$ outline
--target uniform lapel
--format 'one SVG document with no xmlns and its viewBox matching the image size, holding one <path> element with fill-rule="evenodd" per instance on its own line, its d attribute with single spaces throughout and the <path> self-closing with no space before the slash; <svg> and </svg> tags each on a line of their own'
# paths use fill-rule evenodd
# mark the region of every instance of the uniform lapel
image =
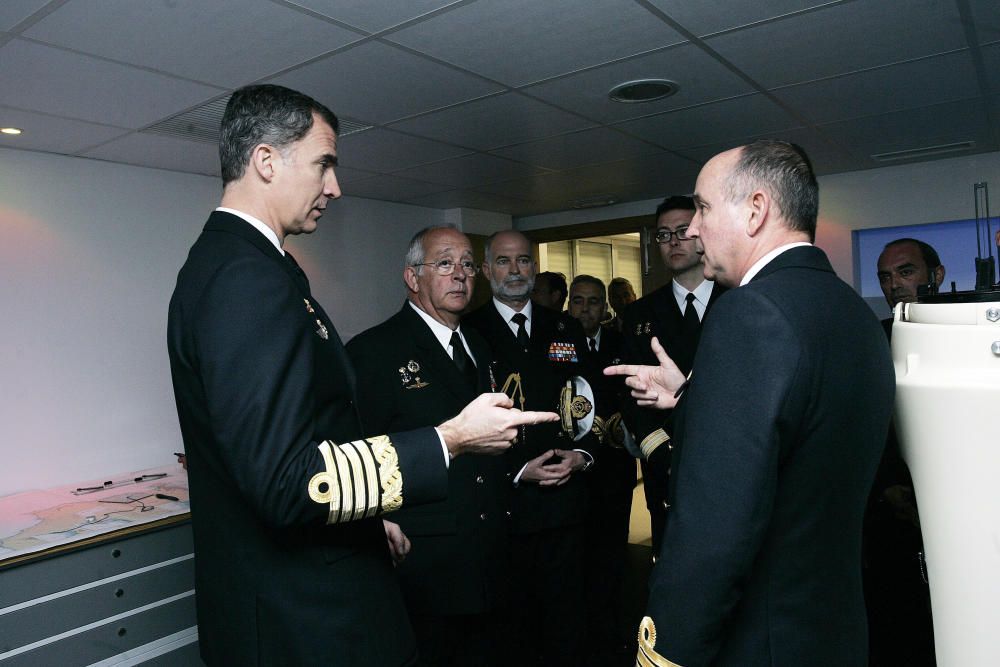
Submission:
<svg viewBox="0 0 1000 667">
<path fill-rule="evenodd" d="M 424 378 L 435 378 L 451 393 L 463 401 L 468 401 L 474 394 L 474 387 L 468 387 L 468 383 L 444 348 L 427 325 L 408 302 L 403 305 L 401 313 L 405 325 L 412 337 L 413 342 L 420 352 L 420 357 L 425 369 Z"/>
</svg>

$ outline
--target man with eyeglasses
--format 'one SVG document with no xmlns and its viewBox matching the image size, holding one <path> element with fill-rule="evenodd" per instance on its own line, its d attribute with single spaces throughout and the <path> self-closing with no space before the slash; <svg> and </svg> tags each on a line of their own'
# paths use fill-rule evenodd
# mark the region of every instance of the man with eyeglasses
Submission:
<svg viewBox="0 0 1000 667">
<path fill-rule="evenodd" d="M 460 325 L 460 317 L 470 301 L 476 270 L 469 238 L 452 226 L 438 226 L 422 229 L 411 239 L 402 272 L 407 297 L 400 311 L 386 321 L 356 336 L 347 346 L 359 378 L 359 404 L 364 427 L 377 432 L 394 432 L 432 425 L 452 417 L 480 393 L 490 392 L 489 373 L 490 352 L 486 341 L 475 331 Z M 500 647 L 500 613 L 507 591 L 508 558 L 507 517 L 509 488 L 503 458 L 468 454 L 452 461 L 448 471 L 448 497 L 443 502 L 403 509 L 391 516 L 412 544 L 409 553 L 396 569 L 417 641 L 420 665 L 496 665 Z"/>
<path fill-rule="evenodd" d="M 655 336 L 684 373 L 690 371 L 699 340 L 702 320 L 725 288 L 704 277 L 704 264 L 698 242 L 685 236 L 695 213 L 695 204 L 690 196 L 670 196 L 660 203 L 656 210 L 656 239 L 664 265 L 672 274 L 671 282 L 631 304 L 625 311 L 623 327 L 624 340 L 623 357 L 629 363 L 655 365 L 657 361 L 651 350 L 650 339 Z M 661 454 L 652 461 L 642 460 L 643 488 L 650 515 L 654 561 L 659 554 L 666 514 L 667 488 L 670 471 L 670 457 Z M 666 438 L 662 426 L 667 416 L 661 411 L 640 407 L 629 398 L 624 413 L 626 424 L 636 441 L 646 448 Z"/>
<path fill-rule="evenodd" d="M 517 651 L 508 664 L 580 665 L 583 638 L 585 576 L 601 576 L 597 573 L 583 573 L 584 527 L 587 505 L 587 485 L 583 474 L 593 461 L 584 444 L 591 436 L 575 444 L 553 424 L 525 429 L 507 455 L 512 484 L 512 594 L 516 605 L 514 637 L 507 643 Z M 490 282 L 493 298 L 466 318 L 463 323 L 477 329 L 490 344 L 495 361 L 491 368 L 498 388 L 512 393 L 516 406 L 531 409 L 540 406 L 550 409 L 558 403 L 560 390 L 570 376 L 583 375 L 591 363 L 582 325 L 570 315 L 535 306 L 529 301 L 536 272 L 529 239 L 519 232 L 507 229 L 486 239 L 483 272 Z"/>
</svg>

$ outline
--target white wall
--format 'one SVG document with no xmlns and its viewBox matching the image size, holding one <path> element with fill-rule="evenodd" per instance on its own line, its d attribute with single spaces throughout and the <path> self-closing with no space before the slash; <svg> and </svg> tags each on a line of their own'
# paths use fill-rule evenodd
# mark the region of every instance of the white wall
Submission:
<svg viewBox="0 0 1000 667">
<path fill-rule="evenodd" d="M 166 311 L 177 273 L 211 209 L 217 205 L 222 186 L 213 178 L 33 152 L 0 149 L 0 445 L 0 495 L 79 481 L 170 463 L 182 446 L 173 399 L 166 348 Z M 331 314 L 345 339 L 393 314 L 402 302 L 401 263 L 408 239 L 422 226 L 443 222 L 446 211 L 347 197 L 331 205 L 313 236 L 290 240 L 288 246 L 305 267 L 317 298 Z"/>
<path fill-rule="evenodd" d="M 820 177 L 820 207 L 816 242 L 829 256 L 834 268 L 842 279 L 853 285 L 852 230 L 867 228 L 929 223 L 974 217 L 973 184 L 985 180 L 993 186 L 993 216 L 1000 212 L 1000 153 L 995 152 L 914 164 L 887 167 Z M 514 225 L 521 230 L 560 226 L 653 213 L 660 200 L 649 200 L 601 208 L 518 218 Z"/>
</svg>

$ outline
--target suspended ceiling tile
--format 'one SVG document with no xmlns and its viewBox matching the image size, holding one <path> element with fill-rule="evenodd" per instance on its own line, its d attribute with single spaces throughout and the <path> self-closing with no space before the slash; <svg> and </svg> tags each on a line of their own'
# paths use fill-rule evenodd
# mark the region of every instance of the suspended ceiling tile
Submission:
<svg viewBox="0 0 1000 667">
<path fill-rule="evenodd" d="M 478 100 L 418 117 L 394 123 L 392 127 L 414 134 L 483 150 L 529 141 L 592 126 L 593 122 L 583 119 L 517 93 L 508 93 Z"/>
<path fill-rule="evenodd" d="M 1000 43 L 996 43 L 991 45 L 983 47 L 981 51 L 985 67 L 985 71 L 989 93 L 1000 93 Z"/>
<path fill-rule="evenodd" d="M 903 5 L 882 0 L 857 0 L 852 2 L 729 33 L 708 39 L 707 44 L 763 86 L 770 88 L 807 81 L 966 47 L 963 30 L 953 0 L 913 0 Z"/>
<path fill-rule="evenodd" d="M 412 198 L 440 192 L 447 187 L 402 177 L 381 174 L 373 177 L 352 182 L 343 194 L 347 196 L 353 196 L 391 201 L 401 201 Z"/>
<path fill-rule="evenodd" d="M 378 32 L 455 3 L 457 0 L 407 0 L 403 2 L 372 2 L 372 0 L 291 0 L 291 4 L 303 7 L 369 32 Z"/>
<path fill-rule="evenodd" d="M 744 137 L 796 127 L 799 122 L 762 94 L 756 94 L 625 122 L 615 126 L 631 134 L 670 150 L 721 142 L 739 143 Z"/>
<path fill-rule="evenodd" d="M 15 100 L 19 108 L 42 111 L 71 118 L 129 128 L 139 128 L 219 95 L 218 89 L 22 40 L 16 39 L 0 48 L 3 66 L 0 70 L 0 100 Z"/>
<path fill-rule="evenodd" d="M 9 30 L 17 25 L 47 4 L 50 0 L 4 0 L 0 5 L 0 30 L 5 31 Z"/>
<path fill-rule="evenodd" d="M 335 172 L 338 182 L 341 186 L 348 184 L 377 175 L 375 172 L 362 170 L 344 166 L 342 160 L 336 168 Z"/>
<path fill-rule="evenodd" d="M 388 39 L 510 85 L 517 86 L 653 49 L 684 41 L 680 35 L 636 3 L 617 0 L 545 0 L 510 0 L 506 2 L 474 2 L 390 35 Z"/>
<path fill-rule="evenodd" d="M 763 139 L 774 139 L 796 144 L 802 148 L 809 158 L 817 175 L 836 173 L 865 168 L 866 165 L 820 132 L 811 128 L 798 128 L 774 133 L 768 133 L 746 138 L 741 144 Z M 688 148 L 680 151 L 701 166 L 716 155 L 734 147 L 732 143 L 716 144 Z"/>
<path fill-rule="evenodd" d="M 423 164 L 468 154 L 467 150 L 439 142 L 412 136 L 380 128 L 376 128 L 344 137 L 338 141 L 338 156 L 340 164 L 376 172 L 392 172 Z"/>
<path fill-rule="evenodd" d="M 923 106 L 928 104 L 977 97 L 980 93 L 975 71 L 968 50 L 820 81 L 797 85 L 772 91 L 774 95 L 814 123 L 823 123 Z"/>
<path fill-rule="evenodd" d="M 503 88 L 478 78 L 378 42 L 368 42 L 274 78 L 271 82 L 290 87 L 315 97 L 337 113 L 369 123 L 380 124 L 498 92 Z"/>
<path fill-rule="evenodd" d="M 20 135 L 14 136 L 0 134 L 0 147 L 16 148 L 66 154 L 73 154 L 85 148 L 99 144 L 128 133 L 130 130 L 80 121 L 4 107 L 0 107 L 0 127 L 18 127 L 24 132 Z"/>
<path fill-rule="evenodd" d="M 137 2 L 131 0 L 72 1 L 28 29 L 25 35 L 38 40 L 131 64 L 162 70 L 175 75 L 226 87 L 236 87 L 259 79 L 359 39 L 360 35 L 330 23 L 265 0 L 240 0 L 237 12 L 231 3 L 196 0 L 173 0 L 169 2 Z"/>
<path fill-rule="evenodd" d="M 859 162 L 859 168 L 881 167 L 908 162 L 943 158 L 986 151 L 996 151 L 997 147 L 986 118 L 987 100 L 978 99 L 946 103 L 915 109 L 822 125 L 817 129 L 835 143 L 849 148 Z M 889 162 L 873 160 L 870 155 L 907 150 L 922 149 L 959 143 L 971 140 L 974 145 L 971 149 Z"/>
<path fill-rule="evenodd" d="M 533 166 L 483 154 L 474 154 L 425 165 L 401 171 L 395 175 L 436 183 L 456 188 L 476 187 L 488 183 L 524 177 L 540 171 Z"/>
<path fill-rule="evenodd" d="M 166 136 L 143 133 L 133 133 L 122 138 L 114 140 L 94 149 L 81 153 L 82 156 L 122 163 L 192 173 L 217 176 L 221 173 L 217 146 L 209 143 L 189 141 Z"/>
<path fill-rule="evenodd" d="M 406 203 L 416 205 L 441 209 L 466 208 L 505 213 L 511 215 L 523 215 L 536 210 L 536 205 L 519 199 L 502 197 L 491 194 L 468 190 L 452 190 L 409 199 Z"/>
<path fill-rule="evenodd" d="M 627 136 L 608 128 L 595 128 L 495 150 L 493 154 L 536 165 L 547 169 L 562 170 L 619 159 L 639 154 L 660 152 L 659 148 Z"/>
<path fill-rule="evenodd" d="M 971 9 L 980 45 L 1000 40 L 1000 4 L 995 0 L 968 0 Z"/>
<path fill-rule="evenodd" d="M 760 0 L 753 2 L 736 3 L 732 2 L 692 2 L 688 0 L 650 0 L 651 3 L 696 35 L 702 36 L 724 30 L 736 28 L 764 20 L 782 16 L 829 3 L 823 0 Z"/>
<path fill-rule="evenodd" d="M 718 61 L 694 45 L 686 44 L 680 46 L 556 79 L 526 88 L 525 92 L 566 109 L 603 122 L 614 122 L 753 92 L 752 87 Z M 607 96 L 611 89 L 618 84 L 645 78 L 667 79 L 680 85 L 678 92 L 664 99 L 643 103 L 622 103 L 613 101 Z"/>
</svg>

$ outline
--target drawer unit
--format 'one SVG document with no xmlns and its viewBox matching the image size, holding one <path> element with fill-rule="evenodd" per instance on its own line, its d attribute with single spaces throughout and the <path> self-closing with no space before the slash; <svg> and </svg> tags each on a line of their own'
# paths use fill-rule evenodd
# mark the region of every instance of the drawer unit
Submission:
<svg viewBox="0 0 1000 667">
<path fill-rule="evenodd" d="M 194 593 L 194 564 L 190 522 L 135 530 L 117 537 L 112 534 L 84 547 L 33 557 L 0 569 L 0 666 L 147 664 L 142 657 L 148 653 L 150 665 L 198 666 Z"/>
</svg>

